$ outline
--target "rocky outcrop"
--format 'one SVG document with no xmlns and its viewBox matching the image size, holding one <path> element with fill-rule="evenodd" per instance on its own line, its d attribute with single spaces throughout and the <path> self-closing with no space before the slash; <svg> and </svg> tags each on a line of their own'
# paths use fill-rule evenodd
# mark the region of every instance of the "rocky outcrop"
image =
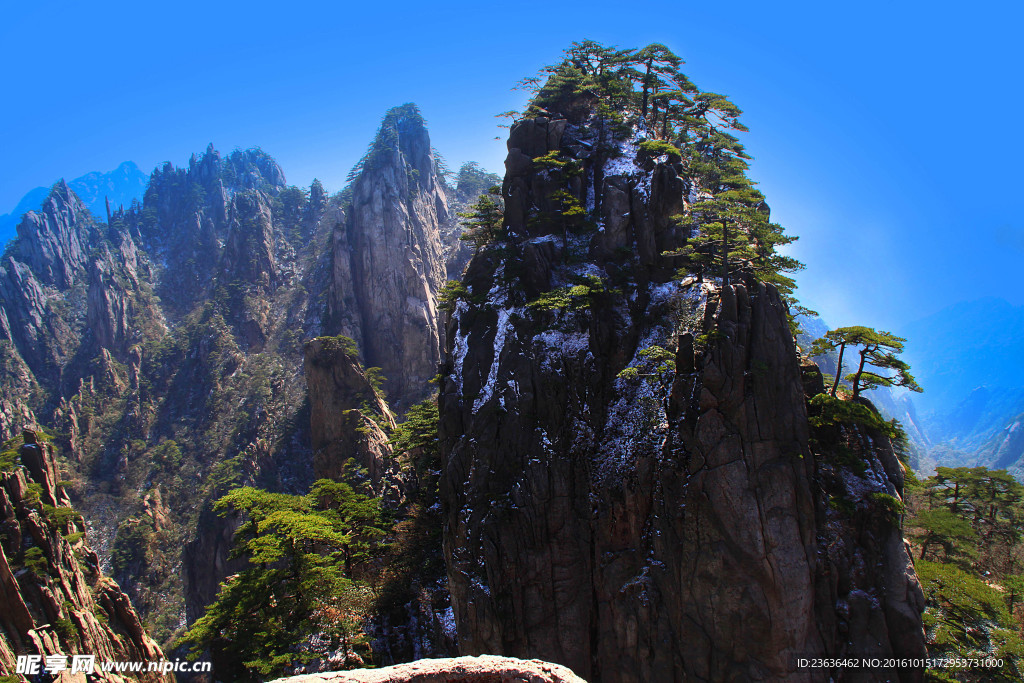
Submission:
<svg viewBox="0 0 1024 683">
<path fill-rule="evenodd" d="M 62 180 L 54 186 L 39 212 L 29 211 L 22 219 L 18 227 L 17 255 L 19 260 L 29 266 L 42 283 L 64 289 L 71 286 L 87 261 L 91 243 L 95 241 L 89 233 L 96 227 L 92 217 L 79 199 Z"/>
<path fill-rule="evenodd" d="M 88 269 L 88 281 L 86 325 L 101 348 L 113 351 L 120 357 L 125 357 L 129 346 L 142 341 L 141 335 L 133 329 L 140 308 L 137 301 L 140 287 L 139 270 L 145 268 L 134 241 L 124 230 L 108 230 L 109 239 L 99 246 L 98 254 L 91 262 Z"/>
<path fill-rule="evenodd" d="M 59 378 L 62 366 L 74 352 L 81 333 L 82 286 L 90 252 L 99 239 L 98 227 L 79 199 L 63 182 L 58 182 L 51 190 L 40 210 L 26 213 L 18 227 L 19 237 L 7 252 L 0 268 L 0 338 L 10 341 L 38 378 L 54 381 Z"/>
<path fill-rule="evenodd" d="M 448 218 L 447 199 L 436 172 L 436 165 L 425 125 L 414 104 L 389 110 L 352 186 L 351 208 L 344 225 L 338 224 L 333 242 L 334 279 L 330 301 L 330 334 L 344 333 L 357 341 L 367 367 L 382 367 L 389 401 L 403 412 L 411 403 L 426 396 L 440 357 L 437 294 L 444 281 L 445 271 L 439 228 Z M 342 320 L 354 301 L 358 307 L 360 331 L 348 335 L 343 329 Z"/>
<path fill-rule="evenodd" d="M 565 667 L 538 660 L 525 660 L 485 655 L 478 657 L 465 657 L 422 660 L 375 670 L 350 671 L 305 675 L 278 679 L 273 683 L 314 683 L 323 682 L 346 683 L 587 683 Z"/>
<path fill-rule="evenodd" d="M 24 424 L 35 424 L 35 419 L 32 406 L 37 403 L 39 387 L 30 369 L 21 357 L 14 345 L 8 341 L 0 341 L 0 442 L 5 441 L 17 435 Z"/>
<path fill-rule="evenodd" d="M 395 428 L 395 419 L 390 409 L 370 383 L 357 358 L 354 343 L 347 338 L 319 337 L 306 344 L 304 368 L 309 395 L 314 474 L 317 478 L 344 479 L 352 475 L 346 464 L 350 459 L 367 473 L 369 486 L 374 495 L 394 504 L 401 501 L 403 493 L 399 466 L 388 440 L 388 432 Z"/>
<path fill-rule="evenodd" d="M 113 581 L 99 574 L 97 557 L 85 541 L 83 520 L 72 509 L 58 477 L 59 471 L 52 447 L 33 430 L 25 430 L 17 458 L 0 473 L 0 591 L 4 606 L 0 616 L 4 634 L 0 635 L 0 663 L 5 671 L 15 671 L 15 657 L 22 654 L 53 655 L 94 654 L 97 661 L 162 661 L 163 652 L 147 635 L 128 598 Z M 94 679 L 112 682 L 126 680 L 123 675 L 97 671 Z M 146 673 L 136 678 L 147 681 L 164 681 L 170 678 Z"/>
<path fill-rule="evenodd" d="M 895 524 L 882 520 L 872 494 L 903 495 L 898 463 L 879 468 L 872 484 L 863 484 L 865 517 L 829 513 L 821 489 L 827 476 L 812 451 L 800 365 L 782 301 L 773 287 L 752 281 L 723 288 L 673 276 L 678 265 L 671 254 L 688 236 L 673 216 L 686 206 L 689 183 L 679 162 L 646 156 L 639 145 L 643 132 L 618 133 L 595 118 L 578 126 L 555 117 L 522 120 L 511 130 L 504 188 L 506 236 L 474 257 L 463 281 L 467 291 L 451 315 L 440 399 L 446 559 L 461 652 L 536 657 L 564 664 L 592 682 L 715 680 L 813 681 L 822 673 L 797 667 L 796 657 L 882 652 L 900 657 L 924 654 L 918 585 Z M 868 672 L 863 680 L 889 680 L 896 672 Z M 831 542 L 840 537 L 846 556 L 830 556 Z M 859 605 L 878 606 L 869 625 Z M 919 670 L 900 670 L 901 679 L 919 680 Z M 868 440 L 871 458 L 887 460 Z M 538 159 L 554 152 L 557 165 Z"/>
<path fill-rule="evenodd" d="M 284 173 L 273 159 L 258 149 L 234 152 L 225 159 L 211 144 L 201 157 L 192 156 L 188 169 L 175 168 L 169 163 L 152 174 L 144 203 L 147 213 L 132 212 L 125 217 L 156 262 L 161 263 L 157 291 L 164 303 L 176 307 L 179 315 L 189 311 L 196 302 L 210 297 L 215 284 L 235 288 L 220 294 L 241 298 L 249 286 L 265 293 L 277 283 L 275 244 L 271 223 L 273 199 L 284 189 Z"/>
<path fill-rule="evenodd" d="M 81 371 L 92 355 L 105 348 L 123 359 L 131 346 L 142 341 L 141 323 L 159 317 L 148 304 L 141 304 L 140 277 L 148 275 L 148 264 L 125 226 L 119 223 L 103 229 L 86 210 L 77 196 L 62 183 L 56 184 L 39 212 L 27 212 L 19 228 L 19 235 L 0 270 L 0 337 L 8 340 L 44 387 L 50 391 L 73 388 L 83 376 Z"/>
</svg>

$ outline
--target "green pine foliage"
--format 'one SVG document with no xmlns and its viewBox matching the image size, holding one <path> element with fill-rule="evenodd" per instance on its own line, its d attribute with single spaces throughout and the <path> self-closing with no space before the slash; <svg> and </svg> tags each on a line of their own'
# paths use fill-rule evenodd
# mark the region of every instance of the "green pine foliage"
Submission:
<svg viewBox="0 0 1024 683">
<path fill-rule="evenodd" d="M 1024 642 L 1020 634 L 1020 622 L 1013 617 L 1006 605 L 1003 592 L 969 573 L 953 565 L 919 560 L 914 565 L 926 596 L 925 625 L 929 646 L 929 656 L 934 658 L 999 659 L 1003 662 L 1001 667 L 986 668 L 973 666 L 943 668 L 929 671 L 929 681 L 1019 681 L 1024 673 Z"/>
<path fill-rule="evenodd" d="M 462 219 L 461 224 L 465 231 L 460 235 L 459 240 L 472 242 L 478 250 L 501 238 L 503 234 L 504 207 L 499 187 L 493 186 L 484 194 L 480 195 L 476 202 L 465 211 L 457 214 Z"/>
<path fill-rule="evenodd" d="M 438 483 L 441 471 L 440 452 L 438 433 L 439 410 L 437 396 L 435 395 L 411 406 L 406 415 L 405 421 L 399 424 L 391 433 L 390 441 L 396 453 L 405 453 L 416 478 L 420 502 L 429 507 L 438 500 Z"/>
<path fill-rule="evenodd" d="M 682 153 L 676 146 L 669 142 L 664 140 L 645 140 L 639 146 L 640 150 L 653 159 L 662 155 L 667 155 L 670 157 L 682 158 Z"/>
<path fill-rule="evenodd" d="M 597 297 L 604 294 L 608 291 L 602 279 L 595 275 L 588 275 L 584 277 L 577 277 L 577 283 L 571 286 L 559 287 L 542 294 L 536 299 L 528 303 L 529 307 L 540 310 L 556 311 L 561 310 L 581 310 L 588 309 Z"/>
<path fill-rule="evenodd" d="M 355 578 L 357 569 L 383 550 L 388 527 L 379 501 L 358 492 L 347 483 L 321 479 L 303 496 L 274 493 L 250 487 L 236 488 L 218 501 L 215 508 L 223 515 L 241 514 L 244 520 L 236 534 L 232 557 L 245 557 L 249 565 L 242 572 L 227 579 L 215 600 L 181 640 L 191 646 L 194 657 L 209 649 L 236 680 L 258 680 L 339 649 L 354 658 L 364 646 L 359 628 L 373 598 L 369 588 Z"/>
<path fill-rule="evenodd" d="M 455 280 L 448 280 L 442 287 L 438 294 L 438 308 L 444 311 L 454 311 L 458 301 L 466 299 L 469 295 L 468 288 L 461 281 Z"/>
<path fill-rule="evenodd" d="M 387 162 L 391 155 L 399 151 L 399 127 L 410 121 L 423 125 L 424 121 L 419 108 L 413 103 L 408 103 L 390 109 L 385 115 L 373 141 L 366 152 L 355 165 L 346 177 L 346 182 L 350 183 L 365 170 L 369 171 L 380 167 Z M 410 182 L 418 179 L 410 177 Z"/>
<path fill-rule="evenodd" d="M 672 163 L 679 163 L 691 186 L 691 195 L 697 197 L 676 220 L 676 227 L 688 226 L 691 236 L 684 246 L 664 255 L 682 258 L 685 264 L 679 276 L 697 275 L 698 279 L 715 278 L 727 285 L 732 281 L 753 278 L 773 284 L 790 304 L 797 305 L 793 297 L 796 284 L 791 274 L 804 267 L 798 260 L 779 251 L 797 239 L 785 233 L 783 226 L 772 222 L 764 196 L 747 175 L 749 156 L 735 134 L 748 131 L 740 121 L 742 110 L 724 95 L 699 90 L 681 70 L 684 61 L 664 45 L 653 44 L 637 49 L 618 49 L 587 40 L 572 44 L 559 63 L 543 68 L 537 76 L 525 79 L 519 85 L 533 94 L 522 116 L 558 114 L 603 131 L 609 128 L 620 138 L 630 134 L 639 135 L 641 153 L 652 159 L 666 154 Z M 578 169 L 560 149 L 532 160 L 542 168 L 560 172 L 567 185 Z"/>
<path fill-rule="evenodd" d="M 982 659 L 992 657 L 1003 660 L 1002 668 L 968 667 L 929 670 L 929 681 L 1016 681 L 1024 674 L 1024 640 L 1020 637 L 1024 620 L 1024 579 L 1021 575 L 1024 563 L 1024 487 L 1004 470 L 993 470 L 983 467 L 937 467 L 934 475 L 911 485 L 910 515 L 903 524 L 914 551 L 915 567 L 927 600 L 924 620 L 930 657 Z"/>
<path fill-rule="evenodd" d="M 820 356 L 828 354 L 834 349 L 838 351 L 837 368 L 842 368 L 844 355 L 847 348 L 859 348 L 859 361 L 856 371 L 844 377 L 851 383 L 853 398 L 859 397 L 861 391 L 882 387 L 904 387 L 912 391 L 921 392 L 921 388 L 909 371 L 911 367 L 896 355 L 903 351 L 905 339 L 884 331 L 880 332 L 865 326 L 851 326 L 831 330 L 814 342 L 810 351 L 810 356 Z M 830 391 L 830 396 L 836 396 L 840 378 L 841 369 L 835 378 Z"/>
</svg>

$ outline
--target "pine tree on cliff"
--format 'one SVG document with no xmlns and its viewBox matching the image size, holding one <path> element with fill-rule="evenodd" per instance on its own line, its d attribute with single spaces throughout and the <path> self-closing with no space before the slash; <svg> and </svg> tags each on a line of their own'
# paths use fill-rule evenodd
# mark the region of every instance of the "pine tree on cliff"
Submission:
<svg viewBox="0 0 1024 683">
<path fill-rule="evenodd" d="M 718 262 L 718 270 L 724 286 L 729 285 L 730 275 L 739 263 L 751 261 L 756 255 L 752 248 L 752 236 L 762 223 L 767 223 L 767 217 L 760 208 L 764 201 L 763 195 L 753 187 L 753 183 L 746 176 L 747 156 L 735 138 L 719 131 L 711 130 L 707 137 L 696 145 L 690 157 L 690 171 L 708 198 L 694 205 L 692 212 L 697 224 L 697 232 L 692 241 L 692 251 L 702 256 L 698 261 L 701 266 L 709 265 L 709 255 Z"/>
<path fill-rule="evenodd" d="M 458 239 L 472 242 L 478 250 L 495 240 L 502 233 L 504 214 L 499 187 L 495 186 L 490 188 L 486 194 L 482 194 L 474 204 L 466 212 L 462 212 L 457 215 L 465 220 L 459 222 L 465 229 Z"/>
<path fill-rule="evenodd" d="M 905 339 L 884 331 L 880 332 L 865 326 L 851 326 L 829 331 L 812 345 L 811 356 L 822 355 L 838 348 L 837 374 L 829 394 L 835 398 L 842 371 L 842 361 L 847 347 L 859 347 L 859 362 L 856 370 L 844 378 L 851 382 L 853 398 L 858 397 L 861 391 L 883 386 L 887 387 L 900 386 L 916 392 L 923 391 L 910 373 L 910 366 L 896 355 L 902 351 Z M 881 373 L 892 370 L 892 375 Z"/>
<path fill-rule="evenodd" d="M 649 128 L 656 130 L 659 119 L 659 105 L 663 108 L 662 115 L 672 112 L 672 104 L 676 101 L 683 101 L 693 104 L 684 94 L 697 92 L 696 88 L 680 70 L 683 60 L 664 45 L 658 44 L 651 44 L 629 55 L 626 61 L 628 72 L 640 85 L 640 119 L 647 122 L 649 116 Z M 667 134 L 667 122 L 663 120 L 662 138 Z"/>
<path fill-rule="evenodd" d="M 620 135 L 623 124 L 631 125 L 638 136 L 664 140 L 680 153 L 700 198 L 690 209 L 697 230 L 689 243 L 672 255 L 685 255 L 701 278 L 716 271 L 726 286 L 738 270 L 775 285 L 789 301 L 796 284 L 789 274 L 803 267 L 796 259 L 778 253 L 777 249 L 796 240 L 775 223 L 770 222 L 764 198 L 747 176 L 749 156 L 733 133 L 748 131 L 739 119 L 743 112 L 723 94 L 699 91 L 680 69 L 683 60 L 662 44 L 652 44 L 640 49 L 620 50 L 585 40 L 566 49 L 562 62 L 544 68 L 537 77 L 524 79 L 520 85 L 534 93 L 525 114 L 536 115 L 556 111 L 571 118 L 600 114 L 597 125 L 603 134 L 606 117 Z"/>
</svg>

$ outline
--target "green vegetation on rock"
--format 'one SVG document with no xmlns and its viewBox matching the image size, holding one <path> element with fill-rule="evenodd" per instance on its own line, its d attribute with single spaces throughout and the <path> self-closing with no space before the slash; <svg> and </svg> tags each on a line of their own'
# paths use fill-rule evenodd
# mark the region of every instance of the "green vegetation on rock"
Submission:
<svg viewBox="0 0 1024 683">
<path fill-rule="evenodd" d="M 929 681 L 1018 681 L 1024 673 L 1024 641 L 1020 635 L 1024 622 L 1024 606 L 1021 602 L 1024 562 L 1024 487 L 1003 470 L 993 470 L 983 467 L 939 467 L 934 475 L 914 484 L 909 506 L 913 514 L 904 523 L 917 558 L 914 565 L 926 597 L 925 625 L 928 638 L 929 656 L 982 659 L 991 657 L 1004 660 L 1002 668 L 980 668 L 938 669 L 929 671 Z"/>
<path fill-rule="evenodd" d="M 257 680 L 340 649 L 347 660 L 359 661 L 359 650 L 366 651 L 359 631 L 369 605 L 369 588 L 355 577 L 383 547 L 382 542 L 388 528 L 378 501 L 356 491 L 347 483 L 319 479 L 306 496 L 273 493 L 250 487 L 236 488 L 217 502 L 216 509 L 223 515 L 242 514 L 244 521 L 236 533 L 232 556 L 246 558 L 248 567 L 222 584 L 220 594 L 183 638 L 196 657 L 209 648 L 217 659 L 219 675 L 230 673 L 235 680 Z"/>
</svg>

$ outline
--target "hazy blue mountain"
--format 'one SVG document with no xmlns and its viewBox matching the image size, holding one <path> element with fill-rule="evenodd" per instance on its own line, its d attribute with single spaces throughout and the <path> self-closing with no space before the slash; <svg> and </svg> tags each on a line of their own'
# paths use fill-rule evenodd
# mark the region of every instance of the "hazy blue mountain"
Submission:
<svg viewBox="0 0 1024 683">
<path fill-rule="evenodd" d="M 143 172 L 132 161 L 126 161 L 113 170 L 106 173 L 94 172 L 88 173 L 67 183 L 69 188 L 74 191 L 94 216 L 101 220 L 106 220 L 105 198 L 109 198 L 112 211 L 121 205 L 128 207 L 134 198 L 141 200 L 149 180 L 149 175 Z M 9 214 L 0 215 L 0 245 L 5 244 L 15 236 L 16 226 L 25 212 L 38 209 L 49 193 L 50 189 L 45 187 L 37 187 L 27 193 Z"/>
<path fill-rule="evenodd" d="M 22 215 L 29 210 L 37 210 L 49 194 L 49 188 L 38 187 L 31 190 L 24 196 L 10 213 L 0 215 L 0 243 L 5 244 L 16 236 L 16 227 Z"/>
<path fill-rule="evenodd" d="M 936 441 L 953 440 L 962 448 L 975 445 L 1006 425 L 1009 419 L 1024 409 L 1024 307 L 1011 305 L 1004 300 L 992 297 L 968 302 L 959 302 L 932 315 L 910 323 L 896 332 L 907 338 L 906 357 L 925 392 L 914 399 L 930 434 Z"/>
</svg>

